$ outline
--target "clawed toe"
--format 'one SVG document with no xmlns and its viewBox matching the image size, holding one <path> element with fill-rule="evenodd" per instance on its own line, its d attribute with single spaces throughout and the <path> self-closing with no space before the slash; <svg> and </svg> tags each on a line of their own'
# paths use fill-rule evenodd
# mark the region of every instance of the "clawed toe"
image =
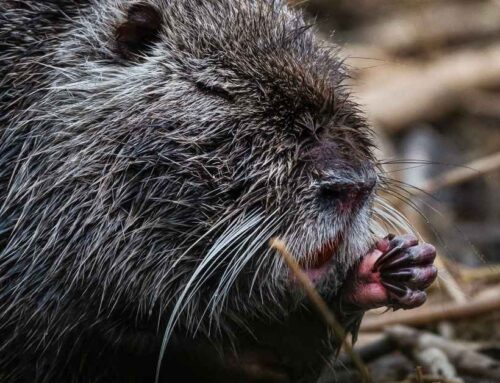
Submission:
<svg viewBox="0 0 500 383">
<path fill-rule="evenodd" d="M 426 292 L 418 290 L 412 290 L 408 289 L 404 297 L 399 297 L 395 299 L 391 306 L 395 309 L 401 308 L 406 310 L 418 307 L 425 303 L 427 296 Z"/>
<path fill-rule="evenodd" d="M 402 285 L 398 285 L 383 281 L 382 284 L 389 292 L 391 297 L 391 301 L 388 306 L 397 309 L 401 308 L 405 309 L 409 309 L 417 307 L 423 304 L 426 300 L 427 296 L 425 292 L 420 290 L 413 290 L 406 286 Z"/>
<path fill-rule="evenodd" d="M 407 266 L 428 265 L 432 264 L 436 256 L 436 251 L 433 245 L 427 244 L 420 245 L 415 245 L 400 251 L 400 254 L 389 259 L 385 262 L 379 265 L 380 271 L 385 271 L 385 270 L 401 268 Z"/>
<path fill-rule="evenodd" d="M 390 282 L 395 283 L 401 283 L 411 288 L 416 289 L 424 289 L 431 285 L 437 276 L 437 268 L 432 265 L 422 267 L 414 267 L 406 269 L 383 271 L 380 273 L 382 281 Z"/>
<path fill-rule="evenodd" d="M 410 233 L 406 235 L 398 236 L 388 236 L 387 238 L 389 241 L 389 247 L 388 251 L 383 254 L 374 264 L 374 270 L 379 268 L 388 261 L 392 261 L 395 256 L 403 250 L 409 248 L 418 244 L 418 238 Z"/>
<path fill-rule="evenodd" d="M 389 281 L 382 280 L 382 285 L 390 292 L 395 295 L 399 297 L 403 297 L 408 294 L 408 289 L 407 287 L 392 283 L 388 282 Z"/>
</svg>

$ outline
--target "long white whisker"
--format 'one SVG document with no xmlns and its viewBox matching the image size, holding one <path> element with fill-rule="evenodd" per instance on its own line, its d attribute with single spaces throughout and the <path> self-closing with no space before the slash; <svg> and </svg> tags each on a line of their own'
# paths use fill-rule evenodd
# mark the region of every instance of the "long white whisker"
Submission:
<svg viewBox="0 0 500 383">
<path fill-rule="evenodd" d="M 274 217 L 274 213 L 266 218 L 268 222 L 265 227 L 256 227 L 253 234 L 258 230 L 261 232 L 255 237 L 253 239 L 249 246 L 246 246 L 247 241 L 238 248 L 233 257 L 236 261 L 229 266 L 223 275 L 212 300 L 213 307 L 211 312 L 213 313 L 217 304 L 225 299 L 227 292 L 234 283 L 236 278 L 244 267 L 262 246 L 262 242 L 266 240 L 269 235 L 274 231 L 276 222 L 278 222 L 278 217 Z M 246 248 L 246 252 L 244 256 L 240 256 L 240 250 Z M 254 235 L 250 235 L 249 237 L 250 241 Z"/>
<path fill-rule="evenodd" d="M 200 282 L 193 286 L 199 277 L 203 278 L 206 274 L 205 270 L 210 263 L 218 256 L 223 249 L 231 244 L 243 233 L 247 231 L 249 227 L 253 227 L 253 220 L 260 220 L 261 216 L 258 212 L 254 212 L 243 225 L 229 226 L 225 233 L 222 234 L 208 252 L 201 262 L 194 271 L 181 293 L 173 309 L 166 327 L 163 338 L 158 361 L 155 381 L 159 383 L 160 372 L 162 360 L 165 353 L 168 342 L 175 326 L 180 315 L 185 309 L 194 293 L 201 287 Z M 223 260 L 218 259 L 219 263 Z"/>
</svg>

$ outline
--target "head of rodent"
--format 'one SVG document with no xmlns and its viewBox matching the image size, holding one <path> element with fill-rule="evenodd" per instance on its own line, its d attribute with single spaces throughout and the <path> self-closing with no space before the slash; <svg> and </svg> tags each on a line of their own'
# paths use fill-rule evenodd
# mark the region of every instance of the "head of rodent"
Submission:
<svg viewBox="0 0 500 383">
<path fill-rule="evenodd" d="M 78 305 L 96 305 L 101 316 L 110 317 L 115 310 L 131 313 L 131 319 L 171 314 L 173 306 L 177 315 L 186 314 L 184 324 L 198 327 L 201 318 L 285 310 L 283 297 L 293 290 L 286 266 L 268 245 L 269 238 L 280 237 L 304 266 L 314 262 L 318 252 L 328 246 L 333 255 L 331 268 L 321 283 L 325 290 L 336 291 L 348 269 L 371 242 L 372 203 L 377 176 L 370 132 L 343 84 L 347 75 L 335 47 L 319 39 L 300 14 L 280 1 L 250 0 L 152 0 L 140 2 L 122 1 L 97 1 L 72 20 L 72 26 L 57 39 L 51 63 L 48 91 L 27 116 L 34 125 L 26 139 L 33 143 L 27 163 L 20 171 L 26 184 L 8 200 L 25 209 L 10 247 L 34 246 L 45 254 L 32 260 L 41 276 L 36 291 L 55 291 L 70 304 L 78 294 Z"/>
</svg>

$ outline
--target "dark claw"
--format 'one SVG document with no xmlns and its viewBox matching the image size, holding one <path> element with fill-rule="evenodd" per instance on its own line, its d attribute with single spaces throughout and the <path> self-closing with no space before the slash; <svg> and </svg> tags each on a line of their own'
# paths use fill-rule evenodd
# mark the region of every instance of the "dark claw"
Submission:
<svg viewBox="0 0 500 383">
<path fill-rule="evenodd" d="M 390 280 L 398 282 L 411 280 L 414 276 L 414 272 L 410 269 L 402 269 L 398 271 L 387 272 L 383 272 L 380 274 L 383 280 Z"/>
<path fill-rule="evenodd" d="M 427 299 L 427 294 L 423 291 L 418 290 L 414 291 L 408 290 L 406 295 L 402 297 L 392 297 L 389 305 L 388 306 L 394 310 L 402 309 L 406 310 L 415 308 L 421 306 Z"/>
<path fill-rule="evenodd" d="M 432 264 L 436 256 L 436 252 L 435 248 L 431 245 L 427 244 L 423 244 L 418 246 L 414 246 L 407 249 L 405 249 L 404 253 L 400 257 L 396 257 L 384 264 L 380 267 L 380 271 L 384 271 L 390 269 L 395 269 L 404 266 L 423 265 Z"/>
<path fill-rule="evenodd" d="M 382 280 L 388 282 L 396 284 L 403 283 L 407 287 L 419 290 L 424 289 L 431 285 L 434 281 L 437 276 L 438 271 L 436 267 L 432 265 L 424 267 L 417 267 L 410 269 L 404 269 L 396 271 L 387 271 L 380 274 Z"/>
<path fill-rule="evenodd" d="M 380 265 L 384 263 L 389 259 L 396 253 L 406 248 L 414 246 L 418 244 L 418 239 L 414 235 L 408 234 L 405 235 L 394 237 L 390 240 L 390 250 L 381 256 L 379 258 L 375 263 L 373 267 L 374 271 L 378 269 Z"/>
<path fill-rule="evenodd" d="M 408 289 L 406 288 L 402 288 L 393 284 L 389 283 L 385 281 L 381 281 L 382 284 L 385 288 L 399 297 L 403 297 L 407 295 L 408 291 Z"/>
<path fill-rule="evenodd" d="M 415 290 L 417 291 L 410 291 L 410 293 L 399 301 L 399 307 L 403 308 L 404 309 L 410 309 L 415 308 L 422 305 L 426 301 L 427 297 L 427 294 L 423 291 Z"/>
<path fill-rule="evenodd" d="M 390 250 L 386 253 L 379 257 L 377 261 L 375 263 L 373 267 L 374 270 L 378 270 L 381 264 L 382 264 L 394 254 L 402 250 L 403 248 L 403 243 L 400 243 L 395 247 Z"/>
</svg>

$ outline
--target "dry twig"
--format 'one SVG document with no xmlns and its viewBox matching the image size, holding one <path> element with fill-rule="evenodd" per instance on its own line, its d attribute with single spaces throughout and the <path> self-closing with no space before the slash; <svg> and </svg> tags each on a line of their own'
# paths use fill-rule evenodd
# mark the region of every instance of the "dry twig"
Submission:
<svg viewBox="0 0 500 383">
<path fill-rule="evenodd" d="M 489 265 L 484 267 L 472 268 L 461 266 L 458 269 L 461 280 L 467 283 L 478 281 L 484 282 L 491 281 L 500 281 L 500 265 Z"/>
<path fill-rule="evenodd" d="M 270 243 L 270 247 L 276 249 L 281 255 L 291 271 L 304 289 L 308 297 L 326 322 L 331 328 L 338 339 L 342 342 L 342 346 L 345 352 L 349 355 L 361 374 L 363 382 L 372 382 L 368 369 L 360 358 L 354 351 L 348 342 L 346 341 L 347 335 L 345 331 L 333 314 L 326 303 L 317 291 L 307 275 L 303 271 L 295 259 L 288 251 L 284 242 L 277 238 L 273 238 Z"/>
</svg>

